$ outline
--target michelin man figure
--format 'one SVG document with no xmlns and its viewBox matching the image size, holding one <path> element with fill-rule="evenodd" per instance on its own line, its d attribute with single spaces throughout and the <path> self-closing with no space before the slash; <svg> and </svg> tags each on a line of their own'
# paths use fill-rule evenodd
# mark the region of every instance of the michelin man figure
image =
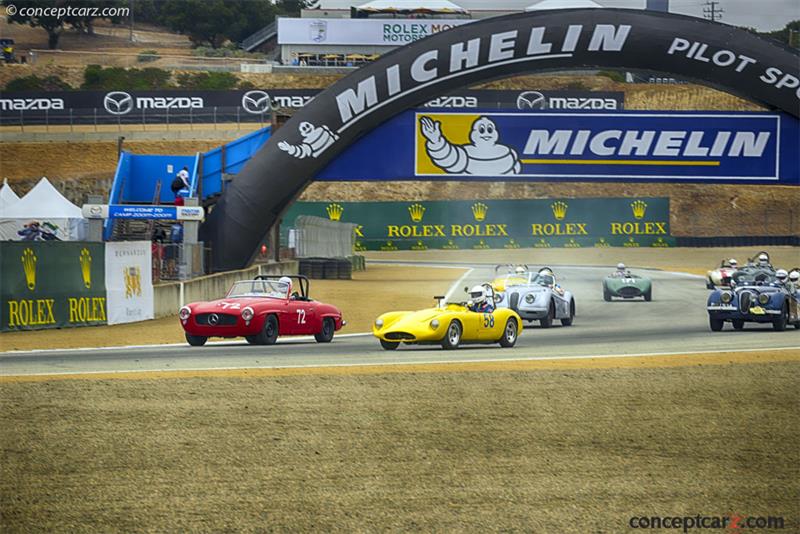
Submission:
<svg viewBox="0 0 800 534">
<path fill-rule="evenodd" d="M 498 143 L 499 137 L 496 125 L 489 117 L 480 116 L 473 122 L 470 133 L 470 144 L 456 145 L 448 141 L 441 132 L 441 123 L 426 117 L 421 118 L 421 133 L 427 139 L 426 146 L 427 154 L 435 165 L 450 174 L 458 174 L 490 176 L 517 174 L 521 171 L 521 165 L 516 151 L 508 146 Z"/>
<path fill-rule="evenodd" d="M 289 144 L 285 141 L 278 142 L 278 147 L 290 155 L 299 159 L 303 159 L 309 157 L 317 157 L 332 144 L 339 139 L 338 135 L 325 126 L 316 127 L 307 121 L 302 121 L 297 129 L 303 138 L 301 143 L 296 145 Z"/>
</svg>

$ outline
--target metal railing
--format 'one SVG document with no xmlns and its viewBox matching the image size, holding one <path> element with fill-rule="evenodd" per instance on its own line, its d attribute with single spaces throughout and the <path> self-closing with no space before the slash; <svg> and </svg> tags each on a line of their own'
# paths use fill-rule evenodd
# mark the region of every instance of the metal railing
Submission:
<svg viewBox="0 0 800 534">
<path fill-rule="evenodd" d="M 205 247 L 203 243 L 188 244 L 184 243 L 160 243 L 154 242 L 152 246 L 152 275 L 154 284 L 161 281 L 185 280 L 205 275 L 205 268 L 210 252 L 210 247 Z"/>
<path fill-rule="evenodd" d="M 227 129 L 243 129 L 251 130 L 254 126 L 263 127 L 270 124 L 271 116 L 270 112 L 253 114 L 240 107 L 215 106 L 201 109 L 138 109 L 123 115 L 111 115 L 102 108 L 71 108 L 60 110 L 29 111 L 21 110 L 3 110 L 0 114 L 0 127 L 16 127 L 23 132 L 27 129 L 50 131 L 50 127 L 54 127 L 54 131 L 99 131 L 131 129 L 136 126 L 143 130 L 168 130 L 172 127 L 179 129 L 194 129 L 194 125 L 204 125 L 204 129 L 208 129 L 206 125 L 213 125 L 215 129 L 222 124 Z"/>
<path fill-rule="evenodd" d="M 53 50 L 34 49 L 29 51 L 27 61 L 32 64 L 50 64 L 62 66 L 99 64 L 105 66 L 122 67 L 126 68 L 135 67 L 143 68 L 154 67 L 166 70 L 194 70 L 240 72 L 242 64 L 265 62 L 262 54 L 255 54 L 251 57 L 213 57 L 189 55 L 162 55 L 158 53 L 126 53 Z"/>
<path fill-rule="evenodd" d="M 241 43 L 241 48 L 248 52 L 259 45 L 277 34 L 277 19 L 265 27 L 246 38 Z"/>
</svg>

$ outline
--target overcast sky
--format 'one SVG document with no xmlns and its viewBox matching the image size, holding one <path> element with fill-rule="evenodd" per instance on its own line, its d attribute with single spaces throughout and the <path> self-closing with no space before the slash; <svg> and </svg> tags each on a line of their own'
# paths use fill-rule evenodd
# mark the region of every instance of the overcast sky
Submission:
<svg viewBox="0 0 800 534">
<path fill-rule="evenodd" d="M 717 0 L 717 7 L 722 8 L 723 12 L 720 22 L 737 26 L 743 26 L 754 27 L 761 31 L 768 31 L 782 29 L 788 21 L 800 19 L 800 0 Z M 670 0 L 670 12 L 693 16 L 702 17 L 706 1 L 702 0 Z M 643 8 L 646 0 L 595 0 L 607 7 Z"/>
</svg>

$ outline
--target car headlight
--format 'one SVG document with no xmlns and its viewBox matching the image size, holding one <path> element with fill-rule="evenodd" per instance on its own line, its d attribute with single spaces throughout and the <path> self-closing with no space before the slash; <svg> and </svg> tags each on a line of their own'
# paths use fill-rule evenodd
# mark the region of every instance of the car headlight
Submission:
<svg viewBox="0 0 800 534">
<path fill-rule="evenodd" d="M 441 325 L 437 319 L 433 319 L 430 323 L 430 327 L 435 330 L 436 329 Z"/>
<path fill-rule="evenodd" d="M 180 309 L 179 314 L 179 318 L 183 321 L 187 321 L 191 314 L 191 309 L 187 306 L 185 306 Z"/>
<path fill-rule="evenodd" d="M 375 326 L 379 329 L 383 327 L 384 323 L 385 322 L 381 319 L 377 319 L 375 322 Z"/>
<path fill-rule="evenodd" d="M 526 303 L 530 304 L 534 302 L 535 298 L 536 297 L 532 294 L 530 293 L 526 295 L 525 298 Z"/>
<path fill-rule="evenodd" d="M 730 292 L 726 291 L 727 292 L 722 292 L 720 298 L 722 302 L 726 304 L 731 302 L 734 295 Z"/>
<path fill-rule="evenodd" d="M 766 293 L 761 293 L 758 298 L 758 302 L 762 305 L 766 305 L 769 301 L 770 299 L 770 295 Z"/>
<path fill-rule="evenodd" d="M 241 314 L 242 318 L 247 322 L 251 321 L 254 316 L 254 311 L 251 307 L 246 307 L 242 310 Z"/>
</svg>

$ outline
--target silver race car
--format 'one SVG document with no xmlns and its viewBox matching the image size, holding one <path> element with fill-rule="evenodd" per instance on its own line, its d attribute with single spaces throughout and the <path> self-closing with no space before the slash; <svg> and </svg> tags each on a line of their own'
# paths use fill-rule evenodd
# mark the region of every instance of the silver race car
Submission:
<svg viewBox="0 0 800 534">
<path fill-rule="evenodd" d="M 552 326 L 554 320 L 560 320 L 562 325 L 567 326 L 572 325 L 576 309 L 574 297 L 570 291 L 564 289 L 557 284 L 555 275 L 550 268 L 544 268 L 536 272 L 528 272 L 518 280 L 509 279 L 503 291 L 497 292 L 495 296 L 496 306 L 509 308 L 517 312 L 521 318 L 528 321 L 539 320 L 543 329 Z"/>
</svg>

